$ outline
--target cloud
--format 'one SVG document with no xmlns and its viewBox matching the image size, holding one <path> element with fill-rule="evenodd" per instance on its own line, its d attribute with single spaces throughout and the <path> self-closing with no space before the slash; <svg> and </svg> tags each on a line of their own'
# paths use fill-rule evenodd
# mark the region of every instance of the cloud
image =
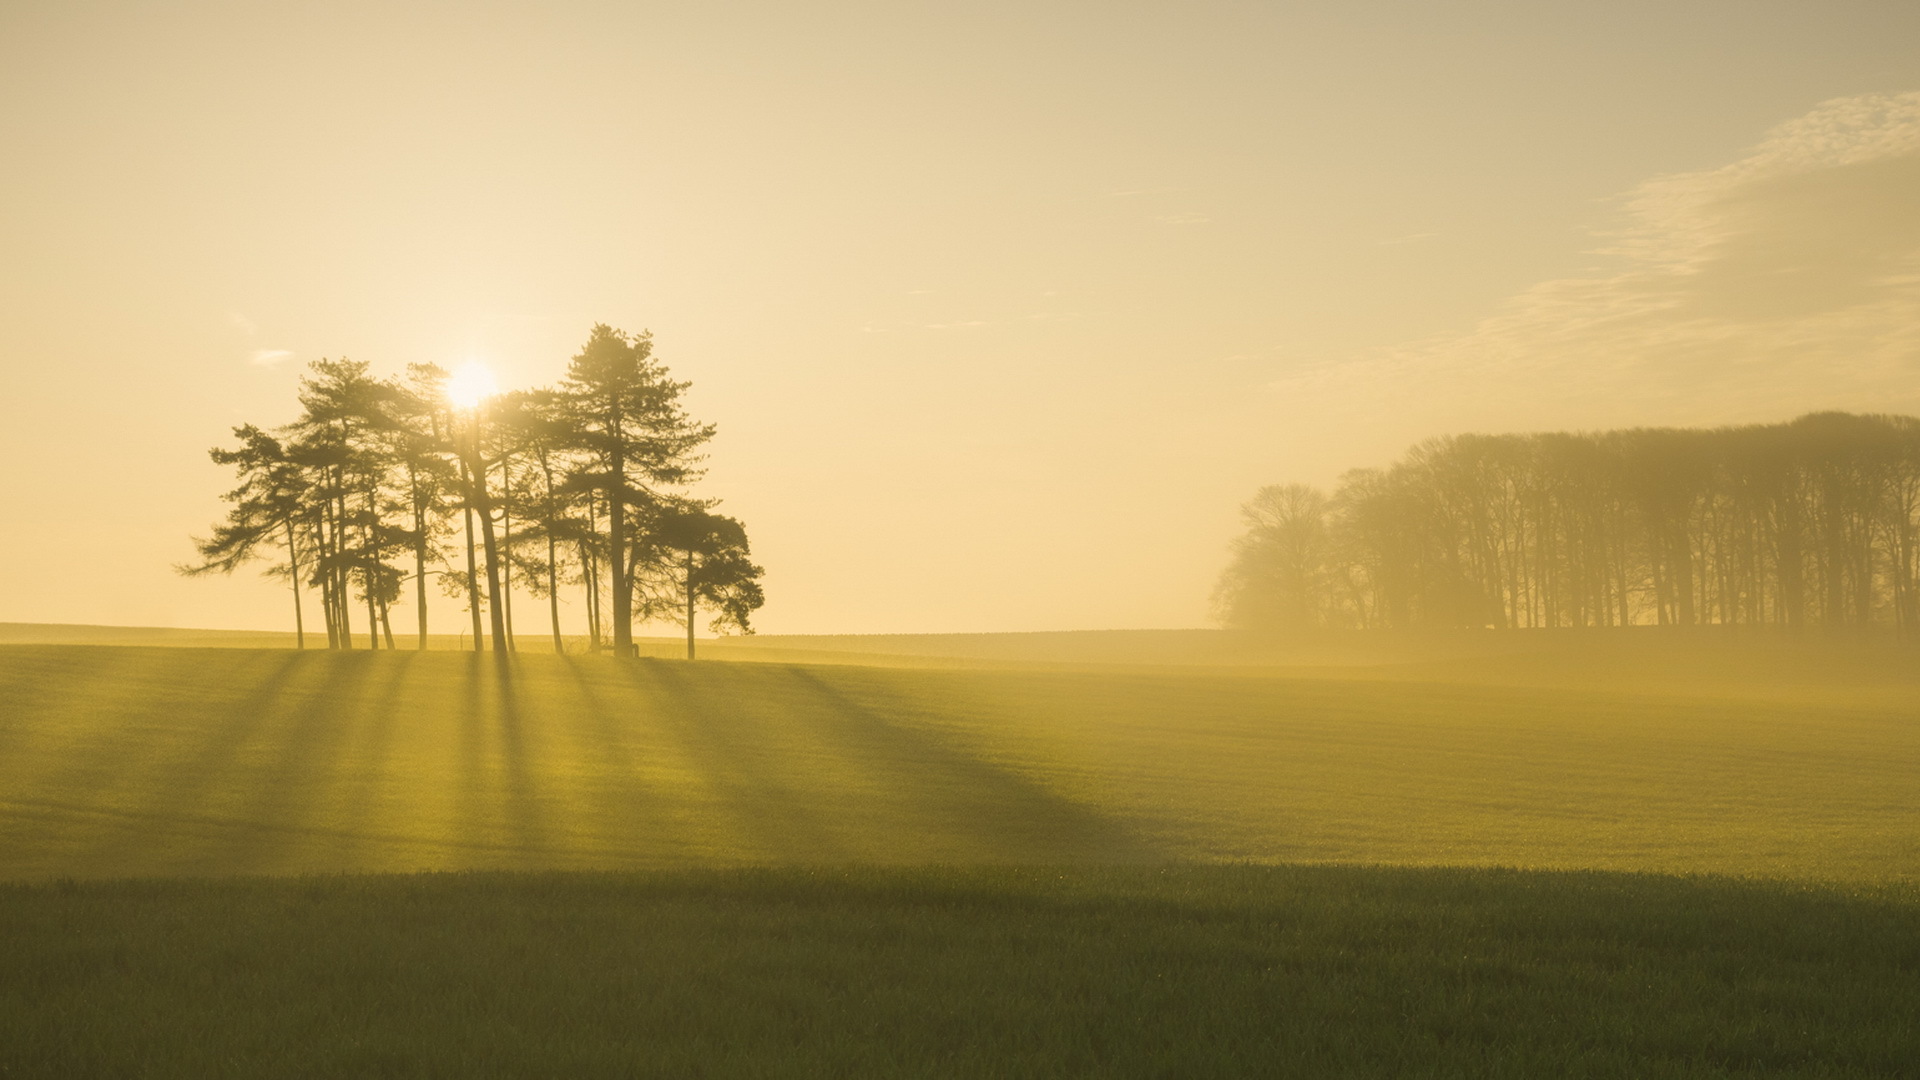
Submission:
<svg viewBox="0 0 1920 1080">
<path fill-rule="evenodd" d="M 229 320 L 231 324 L 242 332 L 250 336 L 257 332 L 257 325 L 245 315 L 236 311 L 229 313 Z"/>
<path fill-rule="evenodd" d="M 1161 223 L 1171 225 L 1188 225 L 1209 223 L 1211 219 L 1203 214 L 1189 212 L 1161 217 L 1158 219 Z"/>
<path fill-rule="evenodd" d="M 1542 282 L 1513 298 L 1467 333 L 1416 342 L 1303 370 L 1274 385 L 1291 396 L 1368 394 L 1377 407 L 1392 402 L 1430 415 L 1448 431 L 1471 425 L 1511 427 L 1613 423 L 1703 423 L 1779 417 L 1814 408 L 1892 409 L 1920 407 L 1920 93 L 1839 98 L 1777 128 L 1745 157 L 1719 169 L 1654 178 L 1622 198 L 1627 225 L 1607 238 L 1610 273 Z"/>
<path fill-rule="evenodd" d="M 250 362 L 255 365 L 262 366 L 274 366 L 292 357 L 293 353 L 289 350 L 277 349 L 259 349 L 251 353 Z"/>
</svg>

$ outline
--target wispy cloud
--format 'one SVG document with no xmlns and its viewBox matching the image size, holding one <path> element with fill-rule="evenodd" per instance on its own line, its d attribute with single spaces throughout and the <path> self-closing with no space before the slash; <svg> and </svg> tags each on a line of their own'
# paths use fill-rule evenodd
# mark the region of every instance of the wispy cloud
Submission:
<svg viewBox="0 0 1920 1080">
<path fill-rule="evenodd" d="M 1275 386 L 1291 396 L 1364 395 L 1378 408 L 1391 402 L 1435 416 L 1451 431 L 1464 424 L 1703 422 L 1775 416 L 1813 407 L 1912 407 L 1920 404 L 1920 93 L 1840 98 L 1776 129 L 1747 156 L 1720 169 L 1655 178 L 1624 196 L 1626 226 L 1606 239 L 1613 272 L 1540 283 L 1516 296 L 1467 333 L 1417 342 L 1307 369 Z"/>
<path fill-rule="evenodd" d="M 1211 219 L 1207 216 L 1199 213 L 1188 212 L 1159 217 L 1158 219 L 1161 223 L 1169 225 L 1192 225 L 1209 223 Z"/>
<path fill-rule="evenodd" d="M 274 366 L 292 357 L 293 353 L 289 350 L 279 349 L 259 349 L 253 351 L 250 356 L 250 362 L 255 365 L 262 366 Z"/>
<path fill-rule="evenodd" d="M 968 320 L 940 323 L 926 324 L 927 329 L 956 329 L 976 327 L 986 325 L 983 320 Z"/>
</svg>

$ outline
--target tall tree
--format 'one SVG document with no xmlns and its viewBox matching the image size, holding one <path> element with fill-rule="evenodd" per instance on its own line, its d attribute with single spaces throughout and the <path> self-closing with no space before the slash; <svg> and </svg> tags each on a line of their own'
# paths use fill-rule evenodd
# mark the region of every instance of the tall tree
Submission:
<svg viewBox="0 0 1920 1080">
<path fill-rule="evenodd" d="M 689 384 L 672 380 L 653 354 L 650 333 L 632 335 L 599 323 L 570 364 L 559 392 L 572 447 L 583 459 L 573 479 L 576 486 L 597 496 L 606 508 L 613 647 L 617 655 L 632 656 L 634 581 L 630 559 L 633 540 L 630 524 L 635 512 L 653 513 L 668 500 L 670 490 L 697 479 L 698 449 L 714 435 L 714 427 L 692 421 L 679 402 Z"/>
<path fill-rule="evenodd" d="M 487 438 L 485 429 L 490 409 L 487 400 L 468 404 L 458 422 L 454 443 L 461 462 L 465 505 L 469 514 L 468 535 L 468 569 L 470 590 L 473 584 L 472 522 L 477 520 L 481 530 L 487 586 L 486 603 L 488 611 L 493 652 L 503 657 L 509 652 L 502 598 L 501 549 L 495 526 L 495 507 L 488 480 L 491 465 L 486 454 Z M 478 626 L 476 621 L 476 650 L 478 646 Z"/>
<path fill-rule="evenodd" d="M 225 523 L 216 526 L 210 538 L 194 541 L 201 562 L 176 568 L 187 576 L 234 572 L 239 566 L 260 556 L 261 550 L 281 546 L 288 556 L 284 571 L 291 587 L 297 648 L 305 649 L 305 629 L 300 590 L 300 522 L 305 510 L 301 496 L 306 485 L 297 465 L 290 460 L 278 439 L 252 424 L 233 429 L 239 446 L 231 449 L 216 447 L 209 452 L 214 463 L 232 467 L 239 473 L 240 485 L 224 496 L 233 506 Z"/>
<path fill-rule="evenodd" d="M 410 522 L 402 537 L 413 555 L 417 648 L 423 652 L 428 646 L 429 618 L 427 583 L 430 564 L 439 565 L 443 557 L 439 540 L 447 528 L 445 518 L 458 487 L 458 472 L 449 454 L 451 446 L 451 419 L 445 397 L 446 371 L 433 364 L 409 364 L 406 381 L 393 387 L 396 419 L 389 451 L 404 479 L 404 503 Z"/>
</svg>

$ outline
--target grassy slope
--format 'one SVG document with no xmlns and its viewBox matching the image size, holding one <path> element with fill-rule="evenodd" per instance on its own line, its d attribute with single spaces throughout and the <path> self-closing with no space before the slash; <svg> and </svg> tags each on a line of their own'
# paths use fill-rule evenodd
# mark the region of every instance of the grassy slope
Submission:
<svg viewBox="0 0 1920 1080">
<path fill-rule="evenodd" d="M 715 664 L 524 656 L 504 681 L 490 662 L 465 655 L 15 646 L 0 652 L 0 866 L 11 877 L 441 869 L 624 868 L 763 863 L 1078 863 L 1253 860 L 1476 864 L 1709 872 L 1852 880 L 1920 877 L 1920 696 L 1898 668 L 1882 679 L 1819 677 L 1839 660 L 1823 653 L 1760 684 L 1736 664 L 1723 677 L 1696 660 L 1696 677 L 1677 689 L 1603 665 L 1560 676 L 1546 660 L 1515 674 L 1497 657 L 1487 682 L 1468 682 L 1455 661 L 1452 682 L 1231 674 L 1168 669 L 938 670 Z"/>
<path fill-rule="evenodd" d="M 1899 1075 L 1920 1053 L 1908 992 L 1920 970 L 1920 700 L 1912 651 L 1879 641 L 1821 645 L 1624 634 L 1607 639 L 1415 643 L 1372 667 L 1324 647 L 1313 670 L 1195 661 L 1132 667 L 1026 654 L 924 661 L 899 648 L 888 667 L 702 664 L 525 655 L 504 683 L 489 661 L 456 654 L 297 654 L 282 650 L 0 645 L 0 872 L 29 883 L 0 886 L 0 1076 L 497 1075 L 1381 1075 L 1488 1076 Z M 1154 864 L 1243 861 L 1437 863 L 1729 873 L 1774 881 L 1555 871 Z M 231 880 L 234 873 L 650 868 L 636 872 Z M 159 873 L 199 880 L 47 882 Z"/>
</svg>

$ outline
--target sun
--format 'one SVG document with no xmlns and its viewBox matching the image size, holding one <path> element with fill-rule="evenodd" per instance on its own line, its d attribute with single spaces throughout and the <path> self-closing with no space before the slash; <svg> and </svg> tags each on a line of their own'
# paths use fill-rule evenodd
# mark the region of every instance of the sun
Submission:
<svg viewBox="0 0 1920 1080">
<path fill-rule="evenodd" d="M 445 385 L 445 394 L 449 401 L 458 408 L 472 410 L 499 391 L 498 384 L 491 370 L 480 360 L 468 360 L 453 372 Z"/>
</svg>

